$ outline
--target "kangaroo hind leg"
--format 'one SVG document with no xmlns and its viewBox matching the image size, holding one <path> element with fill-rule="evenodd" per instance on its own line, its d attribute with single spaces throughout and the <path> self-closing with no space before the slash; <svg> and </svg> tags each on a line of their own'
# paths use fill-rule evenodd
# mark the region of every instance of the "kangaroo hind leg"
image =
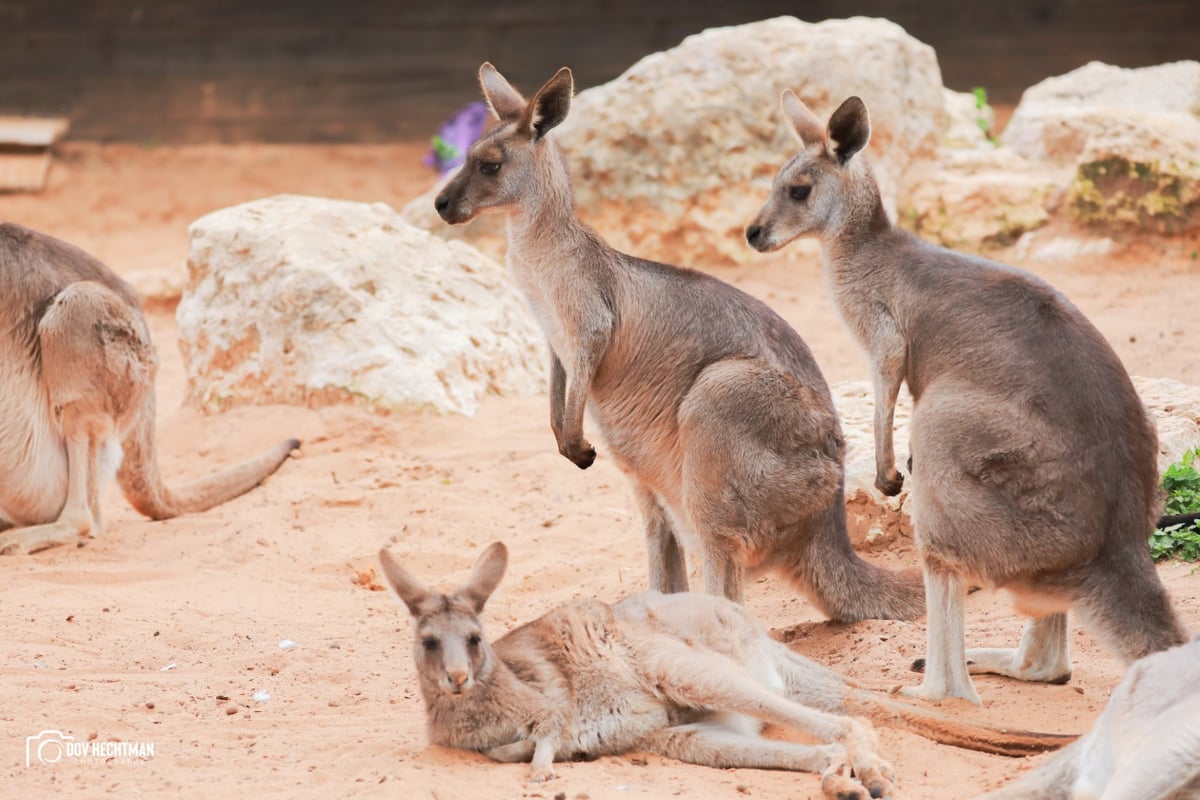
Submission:
<svg viewBox="0 0 1200 800">
<path fill-rule="evenodd" d="M 11 530 L 0 536 L 0 552 L 32 552 L 100 532 L 102 527 L 101 492 L 116 472 L 121 459 L 119 441 L 121 430 L 142 411 L 153 384 L 157 363 L 145 324 L 123 298 L 97 282 L 81 282 L 69 285 L 52 300 L 37 327 L 41 378 L 50 409 L 65 443 L 67 455 L 67 497 L 55 522 Z"/>
<path fill-rule="evenodd" d="M 851 775 L 844 748 L 837 744 L 813 745 L 771 740 L 733 730 L 712 722 L 703 721 L 666 728 L 653 733 L 642 744 L 647 750 L 687 763 L 718 768 L 778 769 L 816 773 L 822 775 L 822 791 L 828 797 L 837 800 L 865 800 L 873 796 L 865 786 Z"/>
<path fill-rule="evenodd" d="M 693 384 L 679 409 L 679 440 L 683 453 L 681 502 L 688 521 L 704 545 L 706 590 L 740 602 L 745 569 L 749 564 L 769 560 L 779 546 L 779 538 L 840 500 L 843 444 L 839 424 L 824 387 L 803 386 L 796 377 L 751 359 L 727 359 L 707 366 Z"/>
<path fill-rule="evenodd" d="M 967 648 L 966 653 L 968 671 L 972 674 L 996 674 L 1027 681 L 1062 684 L 1069 680 L 1072 669 L 1069 653 L 1068 620 L 1065 612 L 1028 620 L 1018 648 Z M 924 660 L 920 659 L 913 666 L 919 672 L 924 668 Z"/>
<path fill-rule="evenodd" d="M 683 708 L 704 709 L 717 714 L 736 714 L 791 727 L 824 743 L 837 743 L 843 746 L 854 775 L 868 790 L 871 797 L 891 796 L 894 786 L 894 772 L 889 764 L 878 757 L 874 732 L 870 725 L 850 717 L 818 711 L 795 702 L 759 683 L 735 660 L 716 652 L 690 647 L 682 642 L 655 639 L 649 649 L 637 659 L 646 672 L 644 678 L 674 704 Z"/>
<path fill-rule="evenodd" d="M 689 591 L 685 556 L 672 525 L 672 520 L 652 490 L 640 485 L 635 490 L 645 523 L 649 564 L 649 586 L 653 590 L 665 593 L 676 593 Z"/>
</svg>

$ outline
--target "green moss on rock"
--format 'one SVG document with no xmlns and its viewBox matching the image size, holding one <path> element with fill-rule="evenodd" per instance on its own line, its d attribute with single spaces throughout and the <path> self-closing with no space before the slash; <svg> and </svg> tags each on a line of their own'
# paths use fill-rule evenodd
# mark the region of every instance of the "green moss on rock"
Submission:
<svg viewBox="0 0 1200 800">
<path fill-rule="evenodd" d="M 1131 160 L 1117 155 L 1081 163 L 1068 191 L 1067 205 L 1073 217 L 1082 223 L 1099 227 L 1135 228 L 1176 235 L 1200 227 L 1200 162 L 1181 163 L 1170 161 Z"/>
</svg>

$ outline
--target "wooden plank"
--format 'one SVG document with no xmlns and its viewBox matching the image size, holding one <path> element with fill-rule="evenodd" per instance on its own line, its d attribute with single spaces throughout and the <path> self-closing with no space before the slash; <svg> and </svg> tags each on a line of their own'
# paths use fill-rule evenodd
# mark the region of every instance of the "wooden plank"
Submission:
<svg viewBox="0 0 1200 800">
<path fill-rule="evenodd" d="M 9 146 L 44 148 L 48 147 L 58 140 L 66 131 L 70 122 L 63 118 L 41 118 L 0 116 L 0 147 Z"/>
</svg>

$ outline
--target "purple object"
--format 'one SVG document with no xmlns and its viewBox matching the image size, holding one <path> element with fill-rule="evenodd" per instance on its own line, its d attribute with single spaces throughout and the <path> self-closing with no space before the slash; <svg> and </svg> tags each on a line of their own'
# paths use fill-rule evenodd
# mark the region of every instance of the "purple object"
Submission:
<svg viewBox="0 0 1200 800">
<path fill-rule="evenodd" d="M 471 144 L 478 139 L 485 129 L 489 113 L 487 106 L 482 102 L 474 101 L 457 110 L 441 127 L 432 139 L 431 148 L 423 163 L 437 168 L 444 175 L 460 166 L 465 160 L 466 153 Z"/>
</svg>

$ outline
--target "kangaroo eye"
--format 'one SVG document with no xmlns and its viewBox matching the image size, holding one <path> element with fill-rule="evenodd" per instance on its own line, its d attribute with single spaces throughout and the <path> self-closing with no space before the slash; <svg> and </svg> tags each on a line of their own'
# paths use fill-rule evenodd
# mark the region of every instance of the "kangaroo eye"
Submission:
<svg viewBox="0 0 1200 800">
<path fill-rule="evenodd" d="M 481 641 L 481 637 L 477 634 L 473 634 L 468 637 L 467 642 L 469 647 L 476 648 L 480 645 Z"/>
<path fill-rule="evenodd" d="M 789 195 L 792 200 L 799 202 L 806 200 L 810 195 L 812 187 L 811 185 L 798 185 L 792 187 L 790 190 Z"/>
<path fill-rule="evenodd" d="M 486 161 L 480 164 L 479 170 L 481 174 L 490 176 L 497 174 L 501 166 L 500 162 Z"/>
<path fill-rule="evenodd" d="M 434 637 L 425 637 L 422 641 L 422 645 L 426 651 L 435 651 L 439 648 L 440 644 L 439 640 Z"/>
</svg>

